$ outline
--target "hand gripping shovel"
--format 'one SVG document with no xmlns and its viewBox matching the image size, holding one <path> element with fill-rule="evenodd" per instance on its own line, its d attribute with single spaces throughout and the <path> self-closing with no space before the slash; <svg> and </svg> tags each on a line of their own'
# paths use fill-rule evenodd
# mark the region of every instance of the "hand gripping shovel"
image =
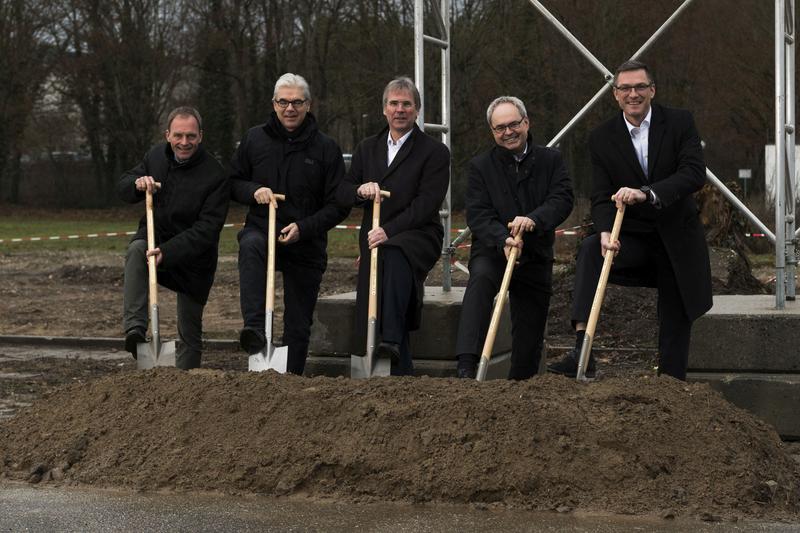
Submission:
<svg viewBox="0 0 800 533">
<path fill-rule="evenodd" d="M 364 356 L 351 355 L 351 378 L 367 378 L 375 376 L 382 377 L 389 376 L 391 369 L 391 360 L 384 358 L 374 358 L 377 328 L 377 279 L 378 247 L 371 249 L 370 262 L 369 295 L 366 351 Z M 381 199 L 377 194 L 373 201 L 372 229 L 380 227 L 380 211 Z M 380 190 L 380 196 L 390 198 L 390 191 Z"/>
<path fill-rule="evenodd" d="M 576 378 L 579 381 L 588 381 L 585 375 L 588 363 L 596 327 L 602 305 L 609 276 L 615 254 L 607 251 L 605 257 L 591 309 L 580 354 Z M 610 238 L 612 243 L 617 241 L 618 239 L 625 210 L 625 204 L 622 204 L 617 211 Z"/>
<path fill-rule="evenodd" d="M 484 381 L 487 373 L 492 351 L 500 321 L 514 267 L 519 253 L 519 248 L 513 246 L 509 253 L 505 271 L 497 297 L 493 313 L 482 350 L 481 358 L 476 376 L 476 381 Z M 520 230 L 514 239 L 517 244 L 522 238 L 522 233 Z"/>
<path fill-rule="evenodd" d="M 150 343 L 138 343 L 137 348 L 137 369 L 148 369 L 158 366 L 165 366 L 174 367 L 176 363 L 176 350 L 174 341 L 167 342 L 162 344 L 160 338 L 158 300 L 156 265 L 156 257 L 151 255 L 148 259 L 148 272 L 150 315 L 151 339 Z M 155 243 L 153 213 L 153 195 L 149 189 L 146 193 L 146 217 L 148 250 L 155 249 Z"/>
<path fill-rule="evenodd" d="M 273 343 L 272 335 L 275 293 L 275 258 L 276 248 L 275 235 L 277 200 L 284 201 L 286 196 L 279 194 L 273 194 L 273 199 L 269 204 L 268 231 L 268 245 L 266 291 L 265 335 L 266 343 L 263 350 L 250 356 L 248 362 L 248 371 L 257 371 L 274 370 L 282 374 L 287 372 L 288 346 L 275 347 Z"/>
</svg>

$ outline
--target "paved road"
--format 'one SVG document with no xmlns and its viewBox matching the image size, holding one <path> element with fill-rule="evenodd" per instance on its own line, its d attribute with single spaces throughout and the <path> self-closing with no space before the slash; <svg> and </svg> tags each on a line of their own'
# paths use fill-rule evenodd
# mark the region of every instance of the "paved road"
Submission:
<svg viewBox="0 0 800 533">
<path fill-rule="evenodd" d="M 635 531 L 658 533 L 697 532 L 759 532 L 772 533 L 797 532 L 800 524 L 734 523 L 712 523 L 654 518 L 607 516 L 567 513 L 563 514 L 500 510 L 481 510 L 460 506 L 362 505 L 276 500 L 256 496 L 235 498 L 229 496 L 137 493 L 53 487 L 37 488 L 30 485 L 0 482 L 0 531 L 93 532 L 225 532 L 232 531 L 285 532 L 326 531 L 403 532 L 414 533 L 457 531 L 461 533 L 496 531 L 519 532 L 565 532 L 569 533 Z"/>
</svg>

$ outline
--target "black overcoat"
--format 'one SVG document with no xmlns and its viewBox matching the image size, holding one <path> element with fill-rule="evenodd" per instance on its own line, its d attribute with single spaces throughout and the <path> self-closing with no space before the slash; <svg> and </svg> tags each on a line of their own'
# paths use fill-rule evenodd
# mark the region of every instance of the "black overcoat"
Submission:
<svg viewBox="0 0 800 533">
<path fill-rule="evenodd" d="M 391 163 L 387 168 L 388 140 L 388 126 L 378 134 L 362 141 L 354 152 L 350 170 L 338 190 L 337 198 L 344 207 L 356 205 L 364 208 L 359 237 L 360 260 L 357 290 L 357 323 L 361 332 L 365 333 L 367 320 L 370 251 L 367 244 L 367 235 L 372 225 L 372 201 L 359 200 L 355 191 L 362 183 L 378 182 L 381 189 L 391 191 L 391 198 L 383 200 L 381 207 L 381 225 L 389 240 L 380 246 L 394 246 L 400 249 L 410 263 L 414 277 L 416 304 L 405 322 L 410 332 L 420 327 L 425 279 L 441 255 L 444 232 L 439 216 L 439 210 L 446 194 L 449 182 L 450 154 L 446 146 L 423 132 L 416 126 Z"/>
<path fill-rule="evenodd" d="M 165 287 L 186 294 L 199 303 L 206 304 L 213 281 L 217 264 L 219 235 L 224 225 L 228 210 L 230 193 L 228 179 L 222 165 L 200 145 L 194 155 L 186 162 L 178 164 L 169 143 L 156 144 L 145 156 L 141 163 L 122 175 L 118 183 L 118 192 L 121 199 L 129 203 L 136 203 L 145 200 L 145 192 L 136 190 L 135 179 L 148 175 L 161 183 L 161 188 L 154 196 L 154 225 L 156 246 L 161 249 L 163 256 L 157 271 L 158 282 Z M 133 240 L 146 239 L 146 219 L 143 215 Z"/>
<path fill-rule="evenodd" d="M 574 201 L 571 182 L 564 162 L 558 150 L 534 145 L 529 134 L 528 141 L 529 150 L 522 162 L 517 162 L 510 151 L 497 145 L 472 159 L 468 167 L 468 186 L 466 200 L 467 222 L 472 232 L 471 256 L 504 257 L 505 241 L 510 235 L 507 225 L 517 216 L 526 216 L 535 222 L 534 232 L 526 232 L 523 237 L 523 248 L 520 263 L 529 261 L 552 262 L 556 227 L 569 217 Z"/>
<path fill-rule="evenodd" d="M 256 203 L 253 195 L 259 187 L 269 187 L 274 193 L 286 194 L 286 202 L 279 202 L 276 214 L 276 232 L 290 223 L 297 223 L 300 233 L 299 240 L 287 246 L 280 245 L 276 248 L 278 261 L 287 258 L 292 263 L 325 270 L 327 263 L 327 232 L 347 216 L 348 210 L 337 205 L 336 192 L 345 170 L 342 153 L 337 143 L 319 130 L 314 115 L 308 113 L 301 127 L 291 133 L 284 129 L 273 111 L 267 122 L 249 129 L 240 143 L 231 161 L 231 189 L 232 199 L 249 207 L 245 225 L 257 227 L 266 234 L 268 222 L 268 205 Z"/>
<path fill-rule="evenodd" d="M 674 271 L 686 314 L 693 321 L 712 307 L 711 281 L 708 250 L 698 208 L 692 195 L 705 184 L 705 167 L 699 135 L 690 112 L 653 104 L 648 145 L 648 178 L 640 167 L 622 112 L 590 133 L 589 145 L 593 169 L 592 216 L 596 232 L 611 231 L 617 208 L 609 198 L 621 187 L 639 188 L 649 184 L 661 203 L 659 210 L 648 202 L 627 206 L 622 228 L 622 237 L 626 233 L 656 233 L 662 241 Z"/>
</svg>

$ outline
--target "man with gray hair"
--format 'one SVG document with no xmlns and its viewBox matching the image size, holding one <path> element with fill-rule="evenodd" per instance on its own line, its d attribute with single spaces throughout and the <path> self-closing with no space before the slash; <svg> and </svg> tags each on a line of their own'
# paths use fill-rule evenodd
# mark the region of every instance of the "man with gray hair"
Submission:
<svg viewBox="0 0 800 533">
<path fill-rule="evenodd" d="M 486 118 L 496 146 L 469 161 L 466 205 L 467 223 L 472 231 L 472 243 L 469 264 L 470 275 L 463 301 L 456 346 L 458 378 L 474 378 L 479 357 L 488 330 L 494 297 L 498 293 L 511 249 L 516 247 L 521 251 L 509 286 L 512 328 L 512 352 L 509 379 L 527 379 L 537 373 L 541 356 L 543 339 L 551 292 L 555 230 L 569 215 L 573 206 L 572 185 L 559 151 L 533 144 L 529 120 L 523 101 L 513 96 L 500 96 L 488 106 Z M 520 233 L 523 238 L 518 242 L 514 239 Z"/>
<path fill-rule="evenodd" d="M 335 203 L 335 193 L 345 171 L 341 150 L 335 141 L 319 131 L 316 119 L 310 112 L 311 96 L 308 84 L 302 76 L 287 72 L 276 81 L 273 97 L 273 111 L 267 121 L 248 130 L 232 158 L 232 199 L 249 207 L 245 225 L 238 235 L 239 244 L 240 304 L 245 325 L 240 333 L 240 347 L 250 355 L 261 351 L 265 344 L 264 330 L 268 208 L 274 194 L 285 194 L 286 200 L 280 203 L 277 212 L 277 236 L 276 269 L 283 273 L 284 297 L 283 343 L 288 345 L 287 371 L 297 374 L 303 374 L 308 348 L 313 311 L 318 297 L 321 280 L 327 264 L 327 232 L 347 216 L 348 211 Z"/>
<path fill-rule="evenodd" d="M 446 146 L 423 132 L 416 124 L 420 106 L 420 95 L 412 80 L 406 77 L 400 77 L 388 82 L 383 93 L 383 113 L 388 125 L 377 134 L 362 141 L 355 150 L 350 171 L 338 191 L 338 200 L 342 205 L 364 207 L 364 212 L 359 239 L 360 260 L 357 293 L 357 322 L 360 335 L 366 337 L 369 293 L 370 250 L 380 246 L 378 273 L 379 283 L 379 333 L 381 341 L 376 348 L 376 355 L 391 359 L 392 375 L 413 375 L 413 359 L 410 351 L 409 332 L 420 328 L 425 278 L 440 257 L 444 231 L 439 216 L 439 209 L 445 197 L 449 180 L 450 153 Z M 379 228 L 371 228 L 373 200 L 381 189 L 391 191 L 391 198 L 381 207 Z"/>
</svg>

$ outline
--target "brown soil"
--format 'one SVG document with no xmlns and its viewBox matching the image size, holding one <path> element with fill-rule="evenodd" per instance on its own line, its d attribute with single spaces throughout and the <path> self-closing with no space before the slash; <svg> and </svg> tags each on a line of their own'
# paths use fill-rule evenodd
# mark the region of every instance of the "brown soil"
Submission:
<svg viewBox="0 0 800 533">
<path fill-rule="evenodd" d="M 247 373 L 243 354 L 218 350 L 204 354 L 204 370 L 186 373 L 165 369 L 136 373 L 131 359 L 0 359 L 0 402 L 34 403 L 0 425 L 0 459 L 4 478 L 150 489 L 213 490 L 339 499 L 490 504 L 560 510 L 579 509 L 687 515 L 708 519 L 756 516 L 771 519 L 795 519 L 800 508 L 800 471 L 772 429 L 731 405 L 705 385 L 691 385 L 652 376 L 656 322 L 653 290 L 609 287 L 597 341 L 606 377 L 587 386 L 548 375 L 523 383 L 493 382 L 480 384 L 446 379 L 412 378 L 357 381 Z M 0 254 L 0 334 L 121 337 L 122 256 L 97 252 Z M 241 324 L 235 257 L 223 257 L 205 316 L 206 337 L 234 339 Z M 565 347 L 573 343 L 568 318 L 572 274 L 562 265 L 556 276 L 547 343 Z M 353 290 L 356 274 L 353 259 L 332 259 L 323 281 L 322 294 Z M 160 291 L 164 336 L 175 337 L 174 295 Z M 456 271 L 453 283 L 463 286 L 467 276 Z M 442 274 L 437 266 L 429 282 L 436 285 Z"/>
<path fill-rule="evenodd" d="M 613 378 L 587 385 L 549 375 L 526 382 L 477 382 L 427 378 L 379 379 L 359 381 L 202 370 L 185 373 L 171 368 L 152 371 L 123 373 L 58 390 L 0 427 L 0 452 L 7 477 L 32 481 L 50 480 L 141 489 L 207 490 L 362 501 L 442 502 L 504 505 L 538 509 L 581 509 L 725 519 L 744 516 L 791 520 L 800 509 L 800 477 L 773 429 L 727 403 L 705 385 L 690 385 L 668 378 Z"/>
</svg>

